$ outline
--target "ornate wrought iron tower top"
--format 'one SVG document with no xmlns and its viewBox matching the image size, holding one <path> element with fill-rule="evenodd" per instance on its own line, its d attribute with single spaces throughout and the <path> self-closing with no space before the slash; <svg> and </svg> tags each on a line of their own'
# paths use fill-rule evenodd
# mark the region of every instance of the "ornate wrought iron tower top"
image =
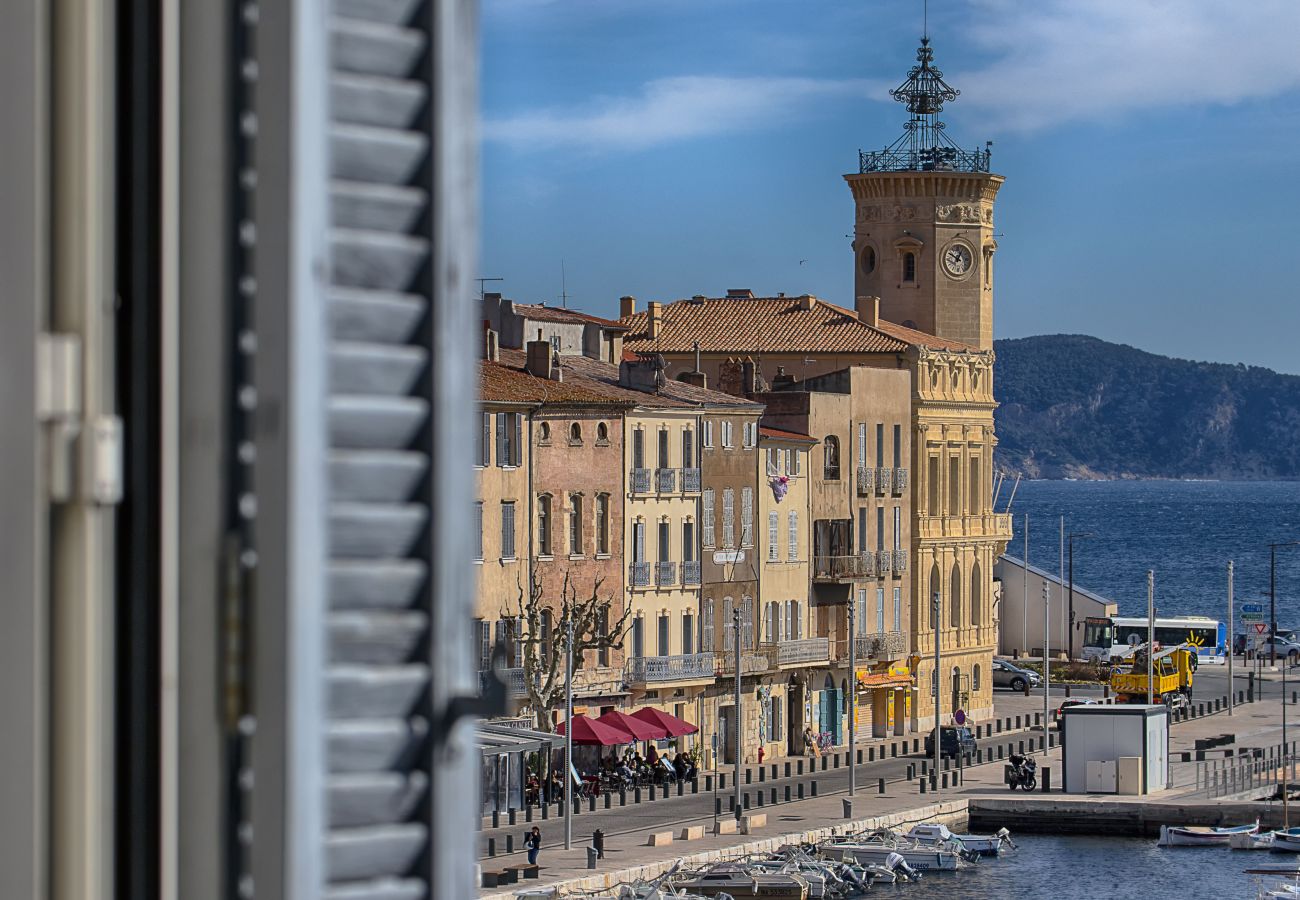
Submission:
<svg viewBox="0 0 1300 900">
<path fill-rule="evenodd" d="M 916 57 L 918 64 L 911 69 L 906 80 L 890 93 L 895 100 L 906 104 L 910 117 L 901 136 L 882 151 L 860 152 L 860 172 L 897 171 L 935 171 L 988 172 L 991 153 L 991 141 L 981 150 L 965 150 L 957 146 L 945 133 L 945 124 L 937 118 L 945 102 L 953 102 L 961 92 L 944 82 L 942 72 L 933 65 L 934 54 L 928 36 L 923 36 Z"/>
</svg>

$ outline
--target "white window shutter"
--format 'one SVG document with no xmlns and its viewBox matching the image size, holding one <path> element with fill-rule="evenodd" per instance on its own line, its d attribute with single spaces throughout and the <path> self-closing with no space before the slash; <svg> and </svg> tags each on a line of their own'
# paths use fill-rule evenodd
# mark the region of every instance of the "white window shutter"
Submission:
<svg viewBox="0 0 1300 900">
<path fill-rule="evenodd" d="M 779 513 L 774 511 L 769 512 L 768 527 L 768 561 L 779 561 Z"/>
<path fill-rule="evenodd" d="M 734 499 L 734 488 L 725 488 L 723 492 L 723 549 L 735 549 L 735 522 Z"/>
<path fill-rule="evenodd" d="M 797 511 L 791 510 L 788 514 L 788 560 L 794 560 L 798 559 L 799 542 L 798 525 L 798 515 Z"/>
<path fill-rule="evenodd" d="M 711 487 L 702 491 L 702 532 L 701 539 L 703 548 L 713 548 L 715 544 L 715 493 Z"/>
<path fill-rule="evenodd" d="M 742 515 L 741 546 L 746 547 L 753 547 L 753 489 L 749 486 L 743 486 L 742 491 Z"/>
</svg>

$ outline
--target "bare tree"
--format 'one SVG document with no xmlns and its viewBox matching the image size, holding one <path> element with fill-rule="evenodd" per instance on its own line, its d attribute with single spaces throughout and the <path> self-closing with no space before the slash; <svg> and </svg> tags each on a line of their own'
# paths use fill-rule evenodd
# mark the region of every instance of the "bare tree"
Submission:
<svg viewBox="0 0 1300 900">
<path fill-rule="evenodd" d="M 515 661 L 523 670 L 524 686 L 539 729 L 548 732 L 552 731 L 549 713 L 553 703 L 563 698 L 569 623 L 573 622 L 573 655 L 575 672 L 583 667 L 585 652 L 620 648 L 631 626 L 631 606 L 617 612 L 612 596 L 600 594 L 603 578 L 595 578 L 589 595 L 580 595 L 570 572 L 566 568 L 559 598 L 546 598 L 539 573 L 534 571 L 527 591 L 519 584 L 515 611 L 504 610 L 503 616 L 515 618 L 515 641 L 522 649 L 521 658 Z M 543 623 L 546 613 L 550 614 L 549 630 L 544 630 Z"/>
</svg>

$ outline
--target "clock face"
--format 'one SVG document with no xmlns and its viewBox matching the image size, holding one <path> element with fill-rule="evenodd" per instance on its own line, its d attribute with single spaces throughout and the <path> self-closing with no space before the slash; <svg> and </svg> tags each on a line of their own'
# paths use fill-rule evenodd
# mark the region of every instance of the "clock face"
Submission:
<svg viewBox="0 0 1300 900">
<path fill-rule="evenodd" d="M 945 252 L 943 258 L 943 264 L 948 273 L 955 277 L 961 277 L 971 270 L 973 259 L 970 249 L 962 244 L 953 244 Z"/>
</svg>

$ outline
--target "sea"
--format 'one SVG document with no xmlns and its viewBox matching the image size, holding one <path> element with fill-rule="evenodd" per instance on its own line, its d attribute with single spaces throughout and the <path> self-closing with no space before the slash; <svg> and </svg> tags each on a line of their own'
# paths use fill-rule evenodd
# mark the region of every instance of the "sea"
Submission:
<svg viewBox="0 0 1300 900">
<path fill-rule="evenodd" d="M 1261 880 L 1242 871 L 1254 865 L 1293 863 L 1293 857 L 1262 853 L 1237 853 L 1227 848 L 1156 848 L 1154 838 L 1146 839 L 1106 836 L 1055 836 L 1026 834 L 1013 836 L 1019 849 L 996 859 L 987 859 L 959 872 L 926 873 L 919 884 L 899 885 L 885 893 L 912 900 L 1055 900 L 1059 898 L 1086 898 L 1090 900 L 1199 900 L 1203 898 L 1255 898 Z"/>
<path fill-rule="evenodd" d="M 1010 501 L 1015 535 L 1007 553 L 1023 557 L 1025 521 L 1028 517 L 1030 564 L 1056 574 L 1060 565 L 1060 537 L 1062 516 L 1066 534 L 1089 535 L 1074 538 L 1074 584 L 1118 602 L 1120 615 L 1147 615 L 1147 571 L 1153 570 L 1157 615 L 1201 615 L 1227 620 L 1228 561 L 1234 562 L 1234 593 L 1238 611 L 1242 602 L 1267 601 L 1270 588 L 1270 544 L 1300 540 L 1300 482 L 1152 481 L 1022 481 L 1011 499 L 1013 480 L 1004 484 L 996 506 L 1002 512 Z M 1278 627 L 1300 627 L 1300 549 L 1300 545 L 1276 548 L 1276 589 Z"/>
</svg>

